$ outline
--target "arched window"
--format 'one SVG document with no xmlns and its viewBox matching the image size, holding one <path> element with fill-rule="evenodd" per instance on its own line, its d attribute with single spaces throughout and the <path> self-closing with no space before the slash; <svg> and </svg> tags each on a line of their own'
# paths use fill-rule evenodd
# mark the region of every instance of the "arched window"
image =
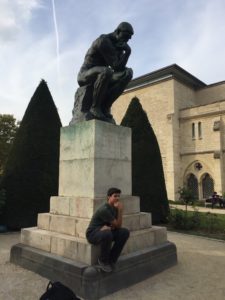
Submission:
<svg viewBox="0 0 225 300">
<path fill-rule="evenodd" d="M 188 189 L 190 189 L 197 200 L 198 199 L 199 199 L 198 183 L 198 181 L 195 175 L 191 173 L 191 175 L 190 173 L 187 179 L 187 185 Z"/>
<path fill-rule="evenodd" d="M 213 194 L 214 190 L 214 182 L 211 176 L 207 173 L 206 173 L 203 178 L 202 180 L 202 184 L 203 198 L 207 198 L 211 196 Z"/>
</svg>

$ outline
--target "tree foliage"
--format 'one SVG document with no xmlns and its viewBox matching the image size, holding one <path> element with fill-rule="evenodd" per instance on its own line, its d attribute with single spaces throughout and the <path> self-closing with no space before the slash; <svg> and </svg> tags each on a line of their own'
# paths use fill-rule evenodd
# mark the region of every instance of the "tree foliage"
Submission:
<svg viewBox="0 0 225 300">
<path fill-rule="evenodd" d="M 0 114 L 0 174 L 2 173 L 9 154 L 14 139 L 18 128 L 18 122 L 16 122 L 16 119 L 12 116 L 14 115 L 6 114 Z"/>
<path fill-rule="evenodd" d="M 141 211 L 150 212 L 152 213 L 152 219 L 154 223 L 165 222 L 169 212 L 169 208 L 165 183 L 160 151 L 156 137 L 145 112 L 142 107 L 137 97 L 133 98 L 121 123 L 122 126 L 130 127 L 132 130 L 132 189 L 133 195 L 140 196 L 140 201 Z"/>
<path fill-rule="evenodd" d="M 4 219 L 8 228 L 17 229 L 36 225 L 37 218 L 37 214 L 41 212 L 45 212 L 49 211 L 49 200 L 51 195 L 57 195 L 58 185 L 59 146 L 60 132 L 61 124 L 58 113 L 46 82 L 42 80 L 36 90 L 27 108 L 15 138 L 5 169 L 0 188 L 6 189 L 6 202 L 4 215 Z"/>
<path fill-rule="evenodd" d="M 6 191 L 3 189 L 1 189 L 0 192 L 0 225 L 1 223 L 1 216 L 3 211 L 4 205 L 5 207 L 6 197 Z"/>
<path fill-rule="evenodd" d="M 187 211 L 187 205 L 191 203 L 191 205 L 192 203 L 193 205 L 196 200 L 196 198 L 192 190 L 187 187 L 180 187 L 178 188 L 179 200 L 180 200 L 184 202 L 186 209 L 186 213 Z"/>
</svg>

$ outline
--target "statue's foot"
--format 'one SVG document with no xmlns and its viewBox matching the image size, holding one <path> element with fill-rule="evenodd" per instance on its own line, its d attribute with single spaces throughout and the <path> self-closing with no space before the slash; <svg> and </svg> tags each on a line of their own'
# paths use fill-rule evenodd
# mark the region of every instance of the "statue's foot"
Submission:
<svg viewBox="0 0 225 300">
<path fill-rule="evenodd" d="M 104 121 L 105 117 L 105 116 L 99 108 L 93 108 L 93 106 L 90 110 L 90 113 L 95 117 L 99 119 L 103 119 Z"/>
<path fill-rule="evenodd" d="M 110 114 L 110 109 L 106 110 L 103 111 L 103 112 L 106 118 L 108 119 L 112 119 L 113 117 L 111 113 Z"/>
<path fill-rule="evenodd" d="M 99 119 L 101 118 L 96 118 L 90 111 L 86 113 L 85 116 L 85 120 L 88 121 L 95 119 L 96 119 L 106 122 L 116 125 L 116 123 L 114 119 L 112 118 L 106 118 L 106 117 Z"/>
<path fill-rule="evenodd" d="M 116 125 L 116 123 L 114 119 L 113 118 L 113 117 L 109 118 L 105 118 L 107 119 L 105 121 L 112 124 Z"/>
<path fill-rule="evenodd" d="M 104 114 L 106 119 L 106 122 L 113 124 L 117 124 L 116 123 L 111 113 L 111 109 L 109 108 L 104 108 L 103 111 Z"/>
</svg>

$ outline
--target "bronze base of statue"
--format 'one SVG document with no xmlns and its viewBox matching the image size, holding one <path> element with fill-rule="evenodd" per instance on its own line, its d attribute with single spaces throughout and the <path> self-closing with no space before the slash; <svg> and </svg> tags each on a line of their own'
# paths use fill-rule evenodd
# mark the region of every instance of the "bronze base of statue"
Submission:
<svg viewBox="0 0 225 300">
<path fill-rule="evenodd" d="M 110 109 L 107 110 L 99 108 L 93 108 L 92 105 L 92 100 L 93 86 L 91 85 L 84 85 L 86 86 L 79 87 L 76 92 L 75 95 L 75 99 L 73 113 L 73 117 L 69 124 L 70 125 L 78 123 L 83 121 L 87 121 L 95 119 L 114 124 L 116 124 L 115 121 L 110 113 Z"/>
</svg>

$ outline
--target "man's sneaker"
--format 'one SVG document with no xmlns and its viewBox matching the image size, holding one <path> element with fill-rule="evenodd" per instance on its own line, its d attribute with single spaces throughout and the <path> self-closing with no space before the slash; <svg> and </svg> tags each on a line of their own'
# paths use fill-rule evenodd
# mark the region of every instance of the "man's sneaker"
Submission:
<svg viewBox="0 0 225 300">
<path fill-rule="evenodd" d="M 112 269 L 112 271 L 115 271 L 116 267 L 116 263 L 110 263 L 110 265 Z"/>
<path fill-rule="evenodd" d="M 99 259 L 98 258 L 98 263 L 101 269 L 105 272 L 112 272 L 112 268 L 111 268 L 110 264 L 105 263 L 103 262 Z"/>
</svg>

